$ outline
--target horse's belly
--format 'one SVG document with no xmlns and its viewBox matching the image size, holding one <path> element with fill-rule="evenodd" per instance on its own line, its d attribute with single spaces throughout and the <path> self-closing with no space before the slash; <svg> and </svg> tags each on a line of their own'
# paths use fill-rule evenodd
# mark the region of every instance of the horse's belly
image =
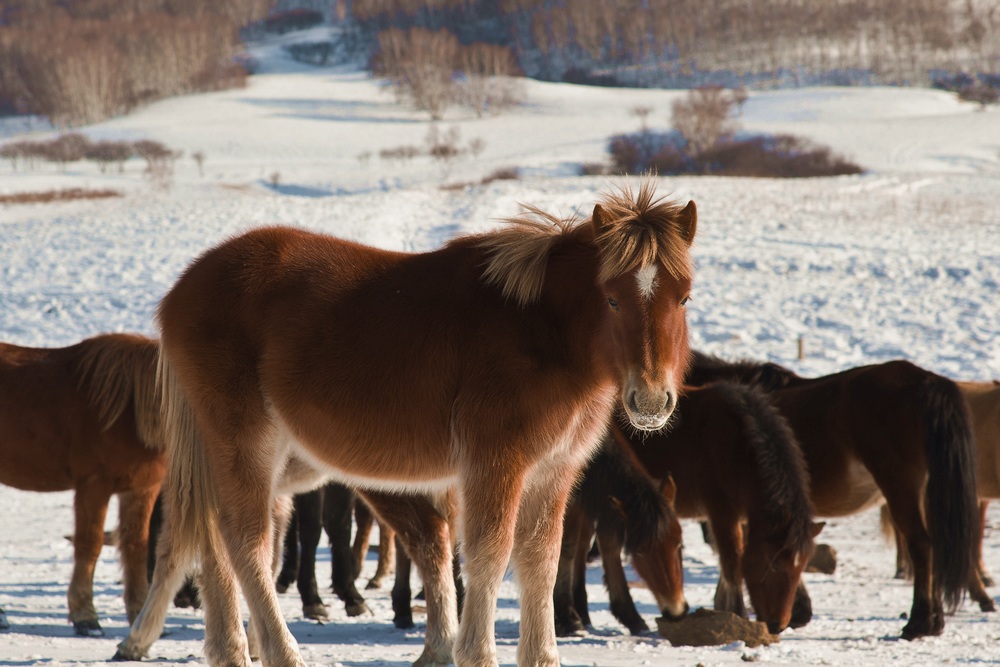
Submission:
<svg viewBox="0 0 1000 667">
<path fill-rule="evenodd" d="M 813 500 L 817 515 L 823 517 L 832 517 L 852 515 L 874 507 L 883 502 L 883 496 L 878 485 L 868 469 L 860 461 L 851 461 L 846 464 L 844 472 L 840 479 L 829 482 L 815 494 Z"/>
<path fill-rule="evenodd" d="M 282 423 L 281 430 L 289 453 L 301 459 L 329 478 L 354 487 L 385 491 L 437 491 L 453 484 L 455 473 L 451 461 L 448 439 L 444 434 L 423 434 L 397 431 L 387 428 L 372 432 L 362 432 L 348 425 L 324 424 L 323 428 L 303 429 L 294 432 L 287 424 Z"/>
</svg>

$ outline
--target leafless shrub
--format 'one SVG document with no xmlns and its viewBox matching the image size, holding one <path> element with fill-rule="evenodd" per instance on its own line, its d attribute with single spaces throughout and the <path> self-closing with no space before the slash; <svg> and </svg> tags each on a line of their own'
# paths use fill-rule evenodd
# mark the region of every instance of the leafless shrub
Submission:
<svg viewBox="0 0 1000 667">
<path fill-rule="evenodd" d="M 124 4 L 110 0 L 79 0 L 70 4 L 53 0 L 37 0 L 29 7 L 16 12 L 0 28 L 0 98 L 14 99 L 17 106 L 49 118 L 55 125 L 68 126 L 94 122 L 126 111 L 151 100 L 178 94 L 242 84 L 246 73 L 232 61 L 238 45 L 236 30 L 241 21 L 262 10 L 263 0 L 220 0 L 209 5 L 191 0 L 148 0 Z"/>
<path fill-rule="evenodd" d="M 514 167 L 504 167 L 493 171 L 481 180 L 481 184 L 484 185 L 499 180 L 518 180 L 520 177 L 520 172 L 518 168 Z"/>
<path fill-rule="evenodd" d="M 733 117 L 734 96 L 722 86 L 705 86 L 691 90 L 685 97 L 674 102 L 672 109 L 672 124 L 686 142 L 686 148 L 690 156 L 697 156 L 720 141 L 732 136 L 736 128 Z"/>
<path fill-rule="evenodd" d="M 375 73 L 388 78 L 399 100 L 410 100 L 415 108 L 429 113 L 432 119 L 439 120 L 447 107 L 454 99 L 452 80 L 455 60 L 459 47 L 457 39 L 447 30 L 431 31 L 420 28 L 413 28 L 407 31 L 393 28 L 378 34 L 379 51 L 374 64 Z"/>
<path fill-rule="evenodd" d="M 583 163 L 580 168 L 580 176 L 612 175 L 614 171 L 610 165 L 603 163 L 589 162 L 587 163 Z"/>
<path fill-rule="evenodd" d="M 456 98 L 465 106 L 473 110 L 479 118 L 487 111 L 496 113 L 520 103 L 524 98 L 522 81 L 517 77 L 520 73 L 512 51 L 506 47 L 478 42 L 465 47 L 461 47 L 458 54 L 458 67 L 461 77 L 457 84 Z"/>
<path fill-rule="evenodd" d="M 861 173 L 862 169 L 844 158 L 833 153 L 829 148 L 815 145 L 804 139 L 787 135 L 777 135 L 770 137 L 754 137 L 746 140 L 721 142 L 698 156 L 699 170 L 708 173 L 730 176 L 785 178 L 795 178 L 829 176 Z"/>
<path fill-rule="evenodd" d="M 172 151 L 160 142 L 149 140 L 142 140 L 134 143 L 133 148 L 135 154 L 146 161 L 147 166 L 144 173 L 158 190 L 168 190 L 173 178 L 175 162 L 183 153 Z"/>
<path fill-rule="evenodd" d="M 486 143 L 481 137 L 472 138 L 468 143 L 468 147 L 469 151 L 473 157 L 479 157 L 485 149 Z"/>
<path fill-rule="evenodd" d="M 653 110 L 652 106 L 638 105 L 630 109 L 630 113 L 638 118 L 640 122 L 641 130 L 644 132 L 648 130 L 648 118 Z"/>
<path fill-rule="evenodd" d="M 204 163 L 206 156 L 201 150 L 193 152 L 191 157 L 195 162 L 197 166 L 199 173 L 199 177 L 204 177 Z"/>
<path fill-rule="evenodd" d="M 104 140 L 91 144 L 84 157 L 96 163 L 101 172 L 105 173 L 111 164 L 117 164 L 119 173 L 124 172 L 124 163 L 134 155 L 134 150 L 131 142 Z"/>
<path fill-rule="evenodd" d="M 419 147 L 413 146 L 403 146 L 383 149 L 379 151 L 379 157 L 384 160 L 392 161 L 394 160 L 403 162 L 414 158 L 420 155 L 423 151 Z"/>
<path fill-rule="evenodd" d="M 92 142 L 84 135 L 77 133 L 70 133 L 61 135 L 52 141 L 46 144 L 49 160 L 62 163 L 64 167 L 69 163 L 84 159 L 88 150 L 92 147 Z"/>
<path fill-rule="evenodd" d="M 69 189 L 0 195 L 0 204 L 15 204 L 46 203 L 56 201 L 62 201 L 118 197 L 122 196 L 120 192 L 112 190 L 93 190 L 78 188 Z"/>
<path fill-rule="evenodd" d="M 450 127 L 447 131 L 442 134 L 436 124 L 432 124 L 429 129 L 425 141 L 428 147 L 427 153 L 435 159 L 444 162 L 448 162 L 454 159 L 463 153 L 463 150 L 459 147 L 460 131 L 457 126 Z"/>
</svg>

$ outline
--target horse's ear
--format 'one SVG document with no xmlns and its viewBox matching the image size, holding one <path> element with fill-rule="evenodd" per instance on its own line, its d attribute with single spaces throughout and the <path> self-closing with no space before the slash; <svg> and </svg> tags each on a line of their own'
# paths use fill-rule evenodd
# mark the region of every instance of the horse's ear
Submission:
<svg viewBox="0 0 1000 667">
<path fill-rule="evenodd" d="M 603 234 L 607 226 L 607 215 L 600 204 L 595 204 L 594 210 L 591 218 L 591 222 L 594 228 L 595 236 L 599 236 Z"/>
<path fill-rule="evenodd" d="M 827 523 L 825 522 L 814 522 L 811 524 L 810 531 L 811 536 L 814 540 L 818 536 Z"/>
<path fill-rule="evenodd" d="M 662 496 L 667 499 L 671 506 L 675 503 L 677 491 L 676 484 L 671 475 L 668 473 L 661 483 L 660 491 Z"/>
<path fill-rule="evenodd" d="M 690 200 L 677 216 L 677 222 L 680 226 L 681 230 L 681 234 L 688 246 L 692 244 L 695 236 L 697 225 L 697 208 L 694 200 Z"/>
</svg>

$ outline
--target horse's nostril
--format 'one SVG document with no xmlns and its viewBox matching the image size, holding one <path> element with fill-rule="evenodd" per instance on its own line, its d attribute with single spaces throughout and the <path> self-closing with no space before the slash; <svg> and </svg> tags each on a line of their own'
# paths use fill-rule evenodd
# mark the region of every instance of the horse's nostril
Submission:
<svg viewBox="0 0 1000 667">
<path fill-rule="evenodd" d="M 634 412 L 640 412 L 636 400 L 636 391 L 632 389 L 629 393 L 627 400 L 627 404 L 630 410 Z"/>
</svg>

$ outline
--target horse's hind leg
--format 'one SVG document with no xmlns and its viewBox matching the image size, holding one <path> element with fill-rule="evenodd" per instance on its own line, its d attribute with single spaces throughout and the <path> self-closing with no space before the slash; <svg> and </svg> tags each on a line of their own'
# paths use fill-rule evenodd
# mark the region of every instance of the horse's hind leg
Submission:
<svg viewBox="0 0 1000 667">
<path fill-rule="evenodd" d="M 452 568 L 451 534 L 447 519 L 426 496 L 409 496 L 365 491 L 360 493 L 379 517 L 381 525 L 391 525 L 423 577 L 427 608 L 427 623 L 424 650 L 415 663 L 415 667 L 434 667 L 452 664 L 452 653 L 458 621 L 457 597 Z M 409 570 L 401 565 L 396 578 Z M 396 609 L 397 597 L 394 588 L 393 604 Z M 492 620 L 492 607 L 489 611 Z"/>
<path fill-rule="evenodd" d="M 98 620 L 98 616 L 93 603 L 93 579 L 95 567 L 104 544 L 104 525 L 108 503 L 111 496 L 110 490 L 99 484 L 85 482 L 77 487 L 74 499 L 75 527 L 74 534 L 74 568 L 68 591 L 69 618 L 77 635 L 95 637 L 104 635 Z"/>
<path fill-rule="evenodd" d="M 357 569 L 356 576 L 360 576 L 361 571 L 369 549 L 371 532 L 375 521 L 373 513 L 366 503 L 362 502 L 354 502 L 354 511 L 355 533 L 352 549 L 355 563 L 357 563 Z"/>
<path fill-rule="evenodd" d="M 551 459 L 537 464 L 528 480 L 519 503 L 513 549 L 513 559 L 521 594 L 521 630 L 517 654 L 519 665 L 543 667 L 557 667 L 559 662 L 553 618 L 553 590 L 557 571 L 566 502 L 579 468 L 576 464 L 581 462 L 565 457 L 558 463 Z M 470 609 L 473 600 L 470 595 Z"/>
<path fill-rule="evenodd" d="M 938 635 L 942 633 L 944 625 L 943 605 L 940 593 L 933 584 L 932 559 L 932 540 L 925 527 L 919 505 L 919 494 L 909 494 L 910 502 L 886 495 L 893 523 L 899 532 L 901 544 L 905 546 L 913 571 L 913 601 L 908 621 L 902 631 L 902 638 L 909 639 L 931 635 Z"/>
<path fill-rule="evenodd" d="M 410 584 L 412 562 L 403 545 L 399 543 L 396 547 L 396 572 L 394 585 L 391 594 L 392 606 L 394 614 L 393 622 L 396 628 L 409 629 L 414 627 L 412 612 L 412 592 Z M 398 534 L 395 539 L 400 540 Z"/>
<path fill-rule="evenodd" d="M 131 625 L 128 636 L 120 643 L 113 659 L 117 661 L 128 660 L 139 660 L 144 657 L 155 640 L 159 638 L 174 594 L 185 580 L 187 569 L 193 559 L 193 554 L 183 553 L 174 547 L 173 527 L 169 512 L 163 512 L 162 523 L 156 543 L 156 554 L 152 580 L 144 605 Z"/>
<path fill-rule="evenodd" d="M 985 589 L 985 585 L 992 585 L 985 582 L 990 578 L 985 571 L 982 548 L 985 530 L 987 501 L 980 501 L 980 512 L 979 533 L 976 542 L 976 566 L 972 571 L 969 577 L 968 589 L 970 597 L 979 604 L 981 611 L 986 612 L 996 612 L 996 605 Z"/>
<path fill-rule="evenodd" d="M 333 590 L 344 603 L 347 615 L 353 617 L 370 612 L 363 597 L 357 590 L 355 582 L 359 564 L 355 563 L 350 541 L 355 497 L 353 490 L 339 483 L 328 483 L 323 490 L 323 524 L 327 532 L 331 550 Z"/>
<path fill-rule="evenodd" d="M 160 488 L 155 486 L 119 494 L 119 549 L 122 563 L 124 580 L 124 598 L 128 620 L 130 624 L 134 621 L 146 599 L 148 588 L 148 550 L 150 516 Z"/>
<path fill-rule="evenodd" d="M 984 587 L 994 587 L 994 581 L 986 569 L 983 557 L 982 545 L 985 533 L 989 500 L 980 500 L 980 530 L 979 539 L 977 547 L 977 570 L 979 574 L 980 581 Z"/>
</svg>

